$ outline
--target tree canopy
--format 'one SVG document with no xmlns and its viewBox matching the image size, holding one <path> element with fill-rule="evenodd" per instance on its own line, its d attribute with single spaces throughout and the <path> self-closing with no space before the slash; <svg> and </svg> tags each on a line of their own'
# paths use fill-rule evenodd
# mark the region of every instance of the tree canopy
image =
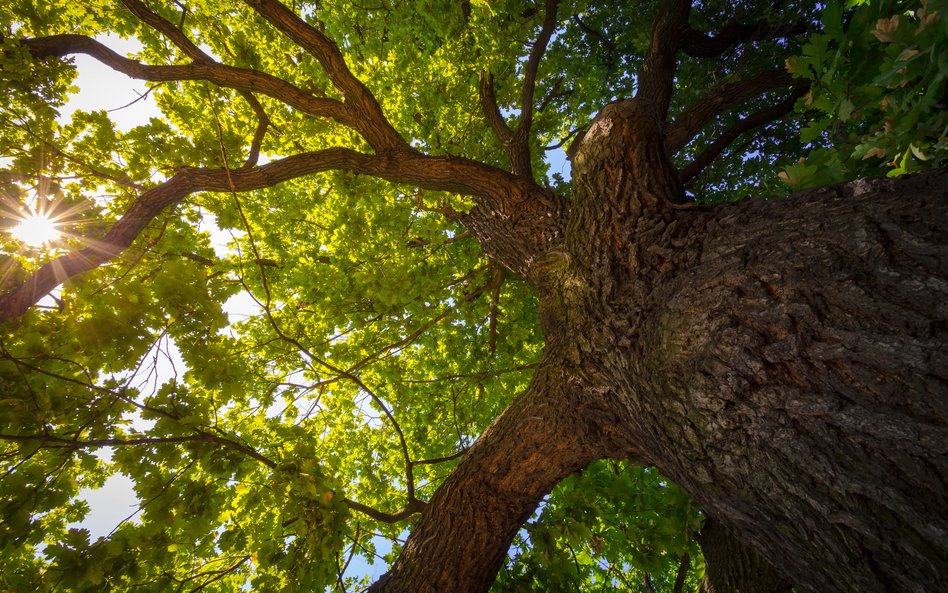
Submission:
<svg viewBox="0 0 948 593">
<path fill-rule="evenodd" d="M 755 196 L 770 198 L 863 176 L 891 176 L 941 166 L 948 155 L 948 2 L 662 1 L 366 0 L 362 2 L 249 0 L 231 3 L 191 0 L 9 1 L 1 6 L 0 190 L 3 198 L 0 274 L 0 539 L 5 591 L 359 591 L 371 583 L 351 567 L 363 561 L 392 564 L 438 490 L 455 473 L 486 429 L 534 379 L 547 347 L 536 292 L 547 264 L 534 256 L 565 232 L 551 224 L 578 191 L 563 158 L 576 158 L 597 112 L 631 95 L 655 98 L 676 185 L 668 194 L 676 209 Z M 516 533 L 493 586 L 498 591 L 695 591 L 705 570 L 698 534 L 705 519 L 698 503 L 633 451 L 569 471 Z M 58 117 L 69 99 L 80 53 L 145 84 L 162 115 L 123 130 L 106 109 Z M 131 478 L 140 505 L 106 537 L 94 538 L 79 524 L 90 509 L 81 494 L 120 474 Z M 13 233 L 24 218 L 48 215 L 61 235 L 32 246 Z M 141 49 L 128 56 L 108 49 L 115 39 L 134 39 Z"/>
</svg>

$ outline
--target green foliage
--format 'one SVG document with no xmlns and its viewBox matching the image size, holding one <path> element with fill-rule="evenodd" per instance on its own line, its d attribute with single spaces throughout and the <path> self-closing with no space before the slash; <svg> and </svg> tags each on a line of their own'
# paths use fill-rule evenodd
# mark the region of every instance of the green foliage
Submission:
<svg viewBox="0 0 948 593">
<path fill-rule="evenodd" d="M 815 113 L 801 132 L 800 138 L 810 149 L 798 163 L 787 166 L 780 177 L 794 188 L 813 187 L 864 176 L 893 176 L 942 165 L 948 157 L 948 67 L 948 5 L 942 0 L 923 0 L 910 2 L 854 0 L 847 3 L 831 2 L 826 5 L 821 16 L 823 32 L 810 37 L 801 54 L 788 59 L 787 68 L 797 77 L 811 82 L 812 88 L 802 102 L 802 108 Z"/>
<path fill-rule="evenodd" d="M 638 591 L 646 576 L 656 591 L 671 592 L 679 568 L 685 557 L 700 559 L 700 552 L 693 538 L 702 520 L 697 508 L 682 490 L 667 482 L 652 468 L 601 461 L 590 466 L 580 474 L 566 479 L 555 488 L 532 521 L 527 524 L 517 537 L 507 566 L 502 570 L 494 587 L 496 591 L 525 593 L 535 591 Z M 702 570 L 690 571 L 687 591 L 697 590 L 697 579 Z"/>
</svg>

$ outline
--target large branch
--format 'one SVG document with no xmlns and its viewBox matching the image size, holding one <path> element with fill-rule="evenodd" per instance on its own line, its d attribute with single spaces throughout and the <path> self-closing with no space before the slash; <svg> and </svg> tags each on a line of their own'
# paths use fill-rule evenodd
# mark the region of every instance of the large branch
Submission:
<svg viewBox="0 0 948 593">
<path fill-rule="evenodd" d="M 482 110 L 494 134 L 504 147 L 511 164 L 513 174 L 533 179 L 530 149 L 530 134 L 532 126 L 534 110 L 534 97 L 539 66 L 556 26 L 556 21 L 558 0 L 546 0 L 544 21 L 540 33 L 531 50 L 530 55 L 524 68 L 524 76 L 520 100 L 520 121 L 515 129 L 511 129 L 506 122 L 497 103 L 492 74 L 480 72 L 479 93 Z"/>
<path fill-rule="evenodd" d="M 292 179 L 324 171 L 339 170 L 375 176 L 397 183 L 406 183 L 428 189 L 455 192 L 478 197 L 478 205 L 468 213 L 458 217 L 478 239 L 487 253 L 517 273 L 528 274 L 532 264 L 559 236 L 563 208 L 552 195 L 532 182 L 478 162 L 456 157 L 430 157 L 411 151 L 380 155 L 371 155 L 344 148 L 333 148 L 291 156 L 251 169 L 233 169 L 181 168 L 172 178 L 142 194 L 100 240 L 88 241 L 89 246 L 50 261 L 10 291 L 0 297 L 0 321 L 17 318 L 50 291 L 68 278 L 95 268 L 122 252 L 161 211 L 178 203 L 188 195 L 201 191 L 228 192 L 262 189 Z"/>
<path fill-rule="evenodd" d="M 794 585 L 779 573 L 774 567 L 751 547 L 742 542 L 733 532 L 712 517 L 706 517 L 705 522 L 697 539 L 702 549 L 706 565 L 705 575 L 699 585 L 698 593 L 726 593 L 741 592 L 766 593 L 790 593 Z"/>
<path fill-rule="evenodd" d="M 772 25 L 762 20 L 754 24 L 742 24 L 732 20 L 721 31 L 713 36 L 689 27 L 681 39 L 681 50 L 689 56 L 701 58 L 709 58 L 719 56 L 733 46 L 755 40 L 774 39 L 790 37 L 804 33 L 807 29 L 803 23 L 787 23 L 780 25 Z"/>
<path fill-rule="evenodd" d="M 670 153 L 675 153 L 689 143 L 695 135 L 717 115 L 737 106 L 770 90 L 792 84 L 793 78 L 784 68 L 764 71 L 748 78 L 715 86 L 680 115 L 666 128 L 666 146 Z"/>
<path fill-rule="evenodd" d="M 519 395 L 468 451 L 457 468 L 437 491 L 389 572 L 369 589 L 374 593 L 386 592 L 439 593 L 449 591 L 480 593 L 488 590 L 505 558 L 512 539 L 543 497 L 557 482 L 596 459 L 606 457 L 629 457 L 635 453 L 632 448 L 603 437 L 609 430 L 600 407 L 611 396 L 588 388 L 554 364 L 541 364 L 529 388 Z"/>
<path fill-rule="evenodd" d="M 408 145 L 386 118 L 379 103 L 369 89 L 357 78 L 352 74 L 336 44 L 281 3 L 275 0 L 245 0 L 253 9 L 287 37 L 304 49 L 318 60 L 334 85 L 345 97 L 345 104 L 359 116 L 352 125 L 369 143 L 376 151 L 408 147 Z"/>
<path fill-rule="evenodd" d="M 706 147 L 694 160 L 681 170 L 680 175 L 683 184 L 688 184 L 699 175 L 733 142 L 743 134 L 751 130 L 770 123 L 792 112 L 795 103 L 806 91 L 806 86 L 797 89 L 785 100 L 772 107 L 753 114 L 737 122 Z"/>
<path fill-rule="evenodd" d="M 658 9 L 653 26 L 649 50 L 638 77 L 638 90 L 636 96 L 652 102 L 659 110 L 660 115 L 664 118 L 669 107 L 673 91 L 675 73 L 677 68 L 676 52 L 681 51 L 694 57 L 715 57 L 734 45 L 758 39 L 772 39 L 792 36 L 806 31 L 805 26 L 799 22 L 772 26 L 764 22 L 753 25 L 742 25 L 732 20 L 720 33 L 712 36 L 694 29 L 689 22 L 692 0 L 664 0 Z"/>
<path fill-rule="evenodd" d="M 691 7 L 691 0 L 663 0 L 654 19 L 649 49 L 638 76 L 637 98 L 646 100 L 657 108 L 661 120 L 665 119 L 672 98 L 674 79 L 677 63 L 676 55 L 685 34 L 690 28 L 688 23 Z"/>
<path fill-rule="evenodd" d="M 82 35 L 64 34 L 20 41 L 36 58 L 63 57 L 74 54 L 84 54 L 94 58 L 113 69 L 133 78 L 155 82 L 194 80 L 204 80 L 224 87 L 246 92 L 259 92 L 285 103 L 309 115 L 330 118 L 350 127 L 355 127 L 356 121 L 341 101 L 315 96 L 277 77 L 258 71 L 215 63 L 199 62 L 182 65 L 155 66 L 143 64 L 120 55 L 94 39 Z"/>
</svg>

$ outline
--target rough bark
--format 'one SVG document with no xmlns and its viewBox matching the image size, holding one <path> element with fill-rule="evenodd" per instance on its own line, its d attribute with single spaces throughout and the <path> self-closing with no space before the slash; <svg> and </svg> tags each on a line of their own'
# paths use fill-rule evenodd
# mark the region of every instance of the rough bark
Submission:
<svg viewBox="0 0 948 593">
<path fill-rule="evenodd" d="M 516 532 L 536 508 L 541 498 L 560 480 L 584 467 L 592 460 L 612 455 L 631 457 L 636 451 L 622 448 L 611 436 L 623 422 L 602 406 L 604 394 L 591 392 L 562 367 L 543 364 L 538 370 L 530 387 L 513 402 L 465 455 L 464 461 L 437 492 L 416 527 L 392 569 L 371 587 L 370 591 L 411 591 L 416 593 L 486 591 L 493 582 Z"/>
<path fill-rule="evenodd" d="M 705 213 L 695 212 L 688 232 L 689 244 L 675 253 L 675 276 L 652 285 L 656 302 L 629 357 L 635 360 L 633 387 L 626 400 L 644 420 L 645 431 L 636 437 L 661 470 L 687 488 L 702 504 L 804 588 L 816 591 L 919 591 L 944 589 L 948 566 L 948 530 L 946 489 L 948 436 L 946 325 L 948 294 L 948 203 L 944 173 L 901 182 L 897 190 L 883 182 L 830 189 L 782 202 L 750 201 Z"/>
<path fill-rule="evenodd" d="M 542 304 L 548 364 L 569 369 L 578 393 L 611 420 L 592 430 L 580 423 L 569 425 L 568 435 L 610 434 L 610 445 L 597 454 L 633 449 L 686 489 L 712 514 L 803 590 L 827 592 L 935 591 L 944 588 L 948 568 L 946 462 L 948 435 L 946 331 L 948 327 L 948 206 L 946 172 L 897 181 L 859 182 L 775 202 L 752 200 L 711 208 L 670 206 L 680 189 L 662 148 L 659 120 L 647 104 L 629 100 L 606 108 L 592 125 L 574 164 L 574 193 L 563 249 L 553 249 L 530 269 Z M 492 491 L 504 494 L 491 505 L 507 509 L 507 492 L 491 484 L 525 479 L 520 468 L 471 455 L 433 501 L 399 561 L 374 591 L 486 590 L 517 526 L 556 477 L 589 461 L 570 446 L 556 450 L 567 465 L 538 477 L 499 531 L 504 535 L 476 553 L 459 544 L 475 537 L 449 533 L 487 508 L 479 501 Z M 537 411 L 551 428 L 542 440 L 545 448 L 554 447 L 565 418 L 575 418 L 575 395 Z M 462 571 L 459 561 L 491 574 L 448 584 L 443 579 Z M 484 437 L 508 457 L 530 442 L 498 442 L 493 431 Z M 441 571 L 430 572 L 435 559 L 451 562 Z M 524 402 L 516 414 L 534 415 Z M 490 557 L 490 567 L 474 558 Z"/>
<path fill-rule="evenodd" d="M 699 586 L 698 593 L 790 593 L 794 586 L 755 551 L 741 541 L 725 527 L 712 518 L 707 518 L 698 538 L 706 564 L 705 574 Z"/>
<path fill-rule="evenodd" d="M 948 571 L 948 457 L 948 347 L 948 203 L 946 173 L 893 182 L 857 183 L 776 202 L 752 200 L 717 208 L 664 209 L 650 205 L 651 188 L 665 166 L 656 155 L 645 155 L 653 179 L 636 174 L 634 156 L 625 164 L 630 181 L 623 201 L 613 197 L 616 162 L 600 158 L 577 161 L 573 219 L 583 223 L 570 227 L 573 259 L 569 272 L 581 280 L 585 315 L 569 320 L 587 381 L 621 392 L 620 403 L 636 421 L 628 425 L 631 442 L 638 443 L 644 456 L 688 490 L 711 512 L 803 588 L 815 591 L 918 591 L 943 589 Z M 589 155 L 610 154 L 622 139 L 613 135 L 581 149 Z M 643 216 L 615 226 L 619 205 L 642 204 Z"/>
<path fill-rule="evenodd" d="M 948 569 L 946 494 L 948 434 L 946 326 L 948 294 L 948 204 L 944 174 L 903 181 L 897 193 L 884 182 L 829 189 L 781 202 L 751 201 L 707 210 L 696 208 L 670 212 L 654 208 L 619 232 L 608 232 L 613 213 L 609 164 L 597 161 L 595 171 L 576 174 L 599 192 L 574 201 L 583 210 L 585 241 L 579 241 L 573 271 L 588 286 L 586 328 L 570 328 L 571 334 L 589 337 L 578 345 L 588 381 L 623 391 L 621 403 L 637 421 L 629 426 L 632 442 L 640 443 L 643 454 L 804 588 L 816 591 L 919 591 L 943 587 Z M 633 184 L 624 204 L 640 202 L 647 180 Z"/>
</svg>

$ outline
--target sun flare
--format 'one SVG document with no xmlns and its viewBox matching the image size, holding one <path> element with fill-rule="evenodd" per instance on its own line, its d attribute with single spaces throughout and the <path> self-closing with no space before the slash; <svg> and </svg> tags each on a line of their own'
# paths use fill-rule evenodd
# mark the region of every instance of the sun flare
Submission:
<svg viewBox="0 0 948 593">
<path fill-rule="evenodd" d="M 11 230 L 12 236 L 18 240 L 28 245 L 35 247 L 39 247 L 43 245 L 56 240 L 60 237 L 60 233 L 55 222 L 45 214 L 41 213 L 33 213 L 22 219 L 18 225 Z"/>
</svg>

